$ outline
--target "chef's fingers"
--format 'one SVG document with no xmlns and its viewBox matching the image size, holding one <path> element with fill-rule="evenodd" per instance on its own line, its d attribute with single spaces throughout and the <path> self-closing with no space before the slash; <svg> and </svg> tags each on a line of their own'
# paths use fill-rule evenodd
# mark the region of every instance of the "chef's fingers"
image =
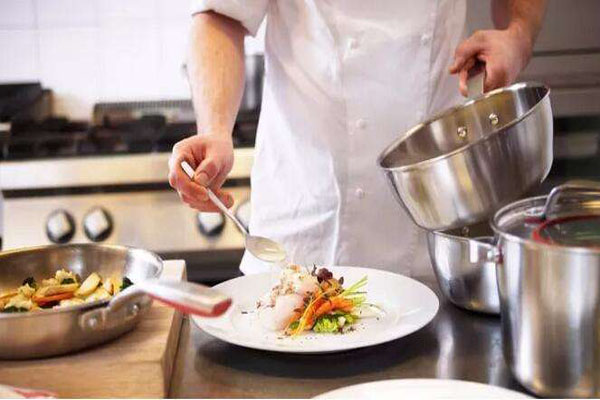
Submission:
<svg viewBox="0 0 600 400">
<path fill-rule="evenodd" d="M 195 174 L 194 180 L 200 185 L 205 187 L 210 185 L 220 172 L 220 166 L 216 159 L 210 156 L 206 157 L 196 169 Z"/>
<path fill-rule="evenodd" d="M 220 210 L 211 200 L 205 201 L 201 201 L 195 198 L 189 197 L 183 194 L 179 194 L 182 201 L 191 207 L 200 211 L 207 212 L 220 212 Z M 231 208 L 233 206 L 234 202 L 232 195 L 228 192 L 220 190 L 214 193 L 221 199 L 221 201 L 225 204 L 227 208 Z M 207 189 L 201 188 L 205 191 Z"/>
<path fill-rule="evenodd" d="M 225 169 L 221 169 L 221 170 L 218 174 L 213 180 L 210 186 L 212 190 L 216 193 L 222 186 L 227 179 L 228 175 L 228 173 Z"/>
<path fill-rule="evenodd" d="M 233 206 L 234 202 L 233 197 L 229 192 L 219 189 L 211 189 L 220 200 L 224 203 L 227 208 L 231 208 Z M 209 198 L 206 189 L 202 186 L 201 189 L 206 197 L 205 196 L 206 200 L 205 201 L 203 197 L 201 201 L 212 203 Z"/>
<path fill-rule="evenodd" d="M 193 169 L 197 164 L 192 154 L 186 150 L 186 139 L 175 144 L 168 161 L 169 173 L 168 177 L 169 183 L 173 188 L 177 190 L 181 182 L 185 182 L 185 172 L 182 170 L 181 165 L 182 161 L 186 161 Z M 189 178 L 187 178 L 188 182 Z"/>
<path fill-rule="evenodd" d="M 227 191 L 219 189 L 218 189 L 213 192 L 221 199 L 221 200 L 226 206 L 227 208 L 231 208 L 234 204 L 234 199 L 231 193 Z"/>
<path fill-rule="evenodd" d="M 503 60 L 494 59 L 491 57 L 486 63 L 486 74 L 484 84 L 484 91 L 486 92 L 498 88 L 505 86 L 510 83 L 509 68 L 503 64 Z"/>
<path fill-rule="evenodd" d="M 180 194 L 180 199 L 186 204 L 190 207 L 199 211 L 204 212 L 218 212 L 220 211 L 216 205 L 209 201 L 207 202 L 203 201 L 199 201 L 193 198 Z"/>
<path fill-rule="evenodd" d="M 203 200 L 207 200 L 201 197 L 207 195 L 201 190 L 201 186 L 191 180 L 183 170 L 181 167 L 181 162 L 186 161 L 192 166 L 196 165 L 197 163 L 192 156 L 187 153 L 174 153 L 172 157 L 169 160 L 169 182 L 172 187 L 182 194 L 192 198 L 197 198 Z"/>
<path fill-rule="evenodd" d="M 485 33 L 481 31 L 476 31 L 476 32 L 460 44 L 455 51 L 454 60 L 453 64 L 450 66 L 449 71 L 451 74 L 455 74 L 466 68 L 465 64 L 471 59 L 477 58 L 477 56 L 484 48 L 486 39 Z"/>
</svg>

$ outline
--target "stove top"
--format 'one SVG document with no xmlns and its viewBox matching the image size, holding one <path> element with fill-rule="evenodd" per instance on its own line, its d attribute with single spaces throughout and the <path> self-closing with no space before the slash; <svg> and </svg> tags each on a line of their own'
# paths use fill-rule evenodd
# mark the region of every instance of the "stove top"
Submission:
<svg viewBox="0 0 600 400">
<path fill-rule="evenodd" d="M 65 157 L 81 157 L 101 155 L 134 154 L 160 152 L 170 152 L 175 143 L 196 133 L 196 123 L 181 121 L 169 121 L 165 115 L 156 114 L 154 115 L 143 115 L 138 118 L 113 120 L 105 118 L 98 124 L 53 117 L 38 122 L 30 121 L 16 121 L 11 124 L 9 132 L 0 138 L 2 160 L 26 160 Z M 258 111 L 240 114 L 235 125 L 233 135 L 235 147 L 253 147 L 258 121 Z"/>
</svg>

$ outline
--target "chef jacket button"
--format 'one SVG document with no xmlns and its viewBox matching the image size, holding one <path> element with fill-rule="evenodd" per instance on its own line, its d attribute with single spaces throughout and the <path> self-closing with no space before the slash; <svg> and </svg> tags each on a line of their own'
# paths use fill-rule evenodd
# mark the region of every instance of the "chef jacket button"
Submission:
<svg viewBox="0 0 600 400">
<path fill-rule="evenodd" d="M 421 43 L 423 44 L 427 44 L 431 39 L 431 34 L 426 33 L 421 36 Z"/>
<path fill-rule="evenodd" d="M 366 127 L 366 120 L 365 120 L 361 118 L 356 121 L 356 126 L 357 128 L 362 130 L 363 129 Z"/>
<path fill-rule="evenodd" d="M 350 38 L 348 42 L 348 45 L 351 50 L 356 49 L 358 47 L 358 43 L 357 39 L 353 38 Z"/>
<path fill-rule="evenodd" d="M 357 188 L 355 191 L 355 195 L 360 199 L 364 198 L 365 194 L 364 190 L 360 188 Z"/>
</svg>

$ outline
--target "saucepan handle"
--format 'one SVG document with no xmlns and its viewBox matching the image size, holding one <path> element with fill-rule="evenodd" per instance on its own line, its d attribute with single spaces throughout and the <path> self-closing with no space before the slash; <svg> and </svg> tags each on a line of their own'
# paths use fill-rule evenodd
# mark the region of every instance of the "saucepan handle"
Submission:
<svg viewBox="0 0 600 400">
<path fill-rule="evenodd" d="M 182 312 L 207 317 L 217 317 L 225 313 L 232 304 L 231 298 L 211 288 L 195 283 L 161 279 L 147 279 L 136 283 L 111 299 L 107 306 L 98 308 L 85 313 L 80 318 L 80 325 L 83 329 L 92 330 L 107 329 L 136 317 L 140 311 L 150 306 L 150 297 Z"/>
<path fill-rule="evenodd" d="M 483 237 L 469 238 L 469 261 L 473 264 L 478 264 L 482 262 L 488 262 L 499 263 L 501 259 L 500 256 L 500 251 L 496 244 L 495 238 L 491 236 L 485 236 Z"/>
<path fill-rule="evenodd" d="M 576 199 L 588 198 L 592 196 L 600 197 L 600 182 L 585 180 L 573 180 L 553 188 L 547 198 L 542 210 L 539 214 L 530 216 L 540 218 L 540 220 L 545 220 L 555 209 L 559 202 L 560 198 L 568 194 Z"/>
<path fill-rule="evenodd" d="M 503 260 L 500 254 L 500 249 L 496 244 L 496 239 L 492 236 L 480 236 L 482 237 L 471 238 L 467 238 L 469 245 L 469 262 L 472 264 L 481 264 L 486 262 L 499 263 Z"/>
<path fill-rule="evenodd" d="M 472 99 L 482 95 L 484 92 L 485 70 L 485 63 L 480 61 L 476 61 L 473 67 L 472 66 L 468 73 L 467 86 L 467 93 L 469 98 Z"/>
</svg>

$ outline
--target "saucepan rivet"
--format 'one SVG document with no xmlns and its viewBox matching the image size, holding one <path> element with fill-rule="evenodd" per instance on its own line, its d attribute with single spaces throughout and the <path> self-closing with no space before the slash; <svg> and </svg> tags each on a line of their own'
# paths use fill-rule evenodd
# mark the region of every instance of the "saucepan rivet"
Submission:
<svg viewBox="0 0 600 400">
<path fill-rule="evenodd" d="M 458 126 L 457 133 L 458 137 L 462 139 L 466 138 L 468 133 L 467 130 L 467 128 L 463 126 L 459 127 Z"/>
<path fill-rule="evenodd" d="M 490 123 L 494 126 L 498 124 L 499 120 L 498 116 L 494 113 L 491 113 L 488 118 L 489 118 Z"/>
<path fill-rule="evenodd" d="M 130 315 L 132 316 L 136 316 L 138 313 L 140 309 L 139 305 L 136 303 L 137 304 L 133 304 L 130 308 Z"/>
</svg>

